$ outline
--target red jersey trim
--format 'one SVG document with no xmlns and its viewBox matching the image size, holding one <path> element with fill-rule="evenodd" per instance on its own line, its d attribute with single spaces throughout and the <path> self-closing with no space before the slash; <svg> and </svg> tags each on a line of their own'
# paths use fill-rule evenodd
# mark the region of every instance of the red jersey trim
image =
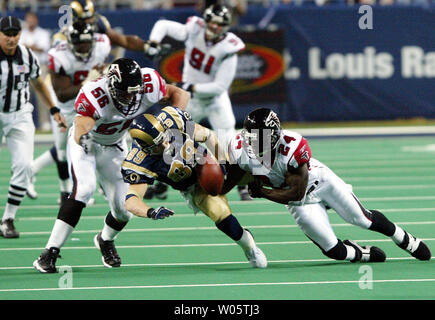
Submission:
<svg viewBox="0 0 435 320">
<path fill-rule="evenodd" d="M 164 97 L 166 96 L 167 92 L 167 88 L 166 83 L 160 75 L 156 70 L 154 70 L 155 74 L 156 74 L 159 81 L 159 89 L 163 96 Z"/>
<path fill-rule="evenodd" d="M 293 156 L 299 165 L 303 165 L 304 163 L 308 163 L 311 158 L 311 150 L 306 139 L 302 137 L 302 138 L 298 146 L 293 154 Z"/>
<path fill-rule="evenodd" d="M 92 117 L 93 118 L 96 111 L 95 107 L 92 105 L 84 93 L 82 91 L 76 100 L 75 105 L 76 112 L 81 115 L 84 116 Z"/>
</svg>

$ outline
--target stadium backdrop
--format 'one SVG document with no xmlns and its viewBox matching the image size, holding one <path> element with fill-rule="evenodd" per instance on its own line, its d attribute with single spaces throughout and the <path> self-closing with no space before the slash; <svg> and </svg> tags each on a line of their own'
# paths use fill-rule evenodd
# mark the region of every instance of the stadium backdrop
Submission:
<svg viewBox="0 0 435 320">
<path fill-rule="evenodd" d="M 395 6 L 373 7 L 373 29 L 360 29 L 359 21 L 362 16 L 357 7 L 342 6 L 308 7 L 279 6 L 270 21 L 273 27 L 261 30 L 258 26 L 268 12 L 268 8 L 252 7 L 240 20 L 239 30 L 234 29 L 246 42 L 247 48 L 240 56 L 238 73 L 232 87 L 232 99 L 236 116 L 239 123 L 247 112 L 259 105 L 273 107 L 284 121 L 307 121 L 382 120 L 420 117 L 435 118 L 435 91 L 433 87 L 435 75 L 435 7 Z M 154 10 L 144 11 L 118 10 L 114 12 L 104 12 L 113 26 L 122 27 L 124 33 L 135 34 L 147 39 L 153 25 L 158 19 L 163 18 L 184 22 L 189 16 L 200 14 L 193 9 L 182 8 L 174 10 Z M 180 81 L 182 60 L 182 47 L 174 45 L 174 51 L 157 65 L 145 59 L 143 54 L 127 52 L 126 56 L 137 59 L 141 64 L 157 67 L 168 81 Z M 40 12 L 40 26 L 56 30 L 60 14 L 56 12 Z M 257 26 L 249 29 L 245 26 Z"/>
</svg>

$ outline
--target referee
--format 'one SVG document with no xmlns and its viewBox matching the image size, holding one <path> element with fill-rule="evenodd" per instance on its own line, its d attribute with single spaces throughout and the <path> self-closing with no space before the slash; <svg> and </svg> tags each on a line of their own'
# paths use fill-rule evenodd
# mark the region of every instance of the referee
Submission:
<svg viewBox="0 0 435 320">
<path fill-rule="evenodd" d="M 33 158 L 35 128 L 32 116 L 33 106 L 29 101 L 29 84 L 30 80 L 36 91 L 40 92 L 50 107 L 50 112 L 56 122 L 66 130 L 66 123 L 58 108 L 53 104 L 48 90 L 40 76 L 39 63 L 35 54 L 24 46 L 18 44 L 21 33 L 20 21 L 16 17 L 8 16 L 0 19 L 0 144 L 4 136 L 11 154 L 12 166 L 12 174 L 8 191 L 8 198 L 0 226 L 0 235 L 6 238 L 16 238 L 20 235 L 13 225 L 17 210 L 25 194 L 31 175 L 30 165 Z"/>
</svg>

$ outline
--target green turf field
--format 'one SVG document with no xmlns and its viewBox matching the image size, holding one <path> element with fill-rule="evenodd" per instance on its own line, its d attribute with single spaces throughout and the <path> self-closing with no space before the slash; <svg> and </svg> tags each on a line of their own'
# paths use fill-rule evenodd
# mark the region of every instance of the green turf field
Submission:
<svg viewBox="0 0 435 320">
<path fill-rule="evenodd" d="M 387 262 L 379 264 L 355 264 L 330 260 L 303 235 L 284 206 L 261 199 L 242 203 L 234 190 L 229 194 L 230 204 L 241 224 L 253 232 L 258 245 L 268 257 L 269 264 L 267 269 L 251 269 L 240 248 L 220 232 L 209 219 L 202 215 L 194 215 L 177 192 L 171 190 L 168 199 L 163 202 L 152 200 L 154 206 L 164 205 L 175 209 L 176 215 L 161 221 L 133 218 L 118 237 L 116 244 L 123 263 L 122 268 L 108 269 L 102 266 L 100 253 L 93 245 L 93 237 L 103 227 L 103 220 L 108 211 L 108 206 L 102 196 L 96 193 L 96 204 L 85 209 L 76 230 L 61 251 L 62 258 L 56 265 L 65 273 L 53 274 L 41 274 L 32 267 L 33 260 L 37 258 L 46 244 L 58 210 L 57 199 L 59 195 L 56 170 L 54 166 L 43 170 L 38 176 L 36 186 L 39 196 L 37 200 L 25 199 L 19 209 L 16 227 L 22 233 L 19 239 L 0 239 L 0 300 L 15 299 L 154 299 L 170 300 L 227 299 L 233 300 L 332 299 L 435 299 L 435 266 L 433 260 L 426 262 L 417 261 L 382 235 L 347 224 L 334 212 L 330 211 L 330 219 L 338 238 L 355 240 L 362 244 L 379 246 L 387 253 Z M 356 194 L 367 208 L 380 210 L 393 221 L 425 241 L 435 253 L 435 145 L 432 137 L 403 137 L 397 138 L 308 139 L 314 156 L 329 166 L 348 183 L 352 184 Z M 0 213 L 2 214 L 7 197 L 10 172 L 9 151 L 4 147 L 0 154 Z M 49 146 L 36 146 L 36 155 L 40 154 Z"/>
</svg>

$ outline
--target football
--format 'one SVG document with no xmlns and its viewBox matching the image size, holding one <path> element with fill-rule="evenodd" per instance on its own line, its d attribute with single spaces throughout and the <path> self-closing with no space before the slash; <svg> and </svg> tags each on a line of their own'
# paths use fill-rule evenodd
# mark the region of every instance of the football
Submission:
<svg viewBox="0 0 435 320">
<path fill-rule="evenodd" d="M 222 170 L 220 166 L 215 159 L 214 159 L 208 155 L 205 158 L 206 160 L 204 164 L 198 164 L 196 167 L 198 178 L 199 183 L 204 190 L 209 194 L 213 196 L 217 195 L 221 192 L 224 182 L 224 178 Z"/>
</svg>

